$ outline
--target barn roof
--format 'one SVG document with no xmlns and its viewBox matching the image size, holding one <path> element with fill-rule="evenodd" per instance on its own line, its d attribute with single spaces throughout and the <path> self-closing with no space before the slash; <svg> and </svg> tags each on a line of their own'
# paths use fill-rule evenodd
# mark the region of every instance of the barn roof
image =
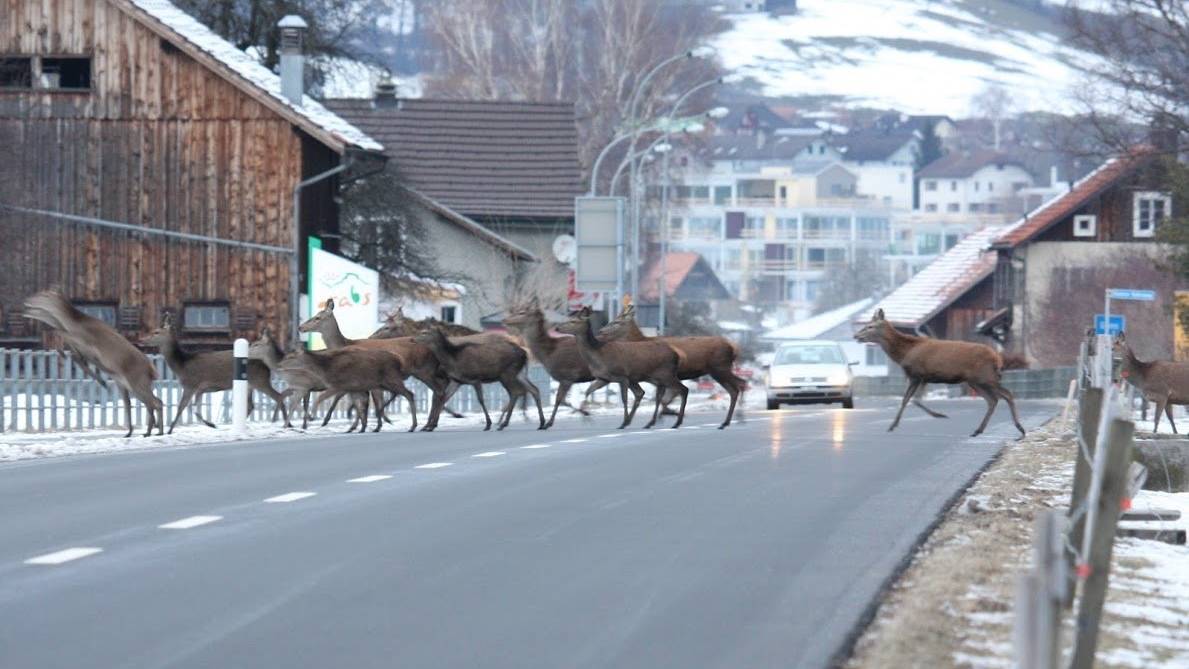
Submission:
<svg viewBox="0 0 1189 669">
<path fill-rule="evenodd" d="M 581 193 L 577 132 L 572 102 L 524 102 L 412 99 L 385 99 L 327 99 L 327 106 L 382 141 L 401 172 L 419 191 L 461 213 L 474 217 L 573 218 L 575 197 Z"/>
<path fill-rule="evenodd" d="M 1140 144 L 1122 155 L 1110 159 L 1073 185 L 1070 190 L 1044 203 L 1011 225 L 992 244 L 997 247 L 1011 248 L 1028 242 L 1052 226 L 1076 212 L 1089 201 L 1127 176 L 1146 163 L 1156 153 L 1152 147 Z"/>
<path fill-rule="evenodd" d="M 993 272 L 996 260 L 996 253 L 987 249 L 989 244 L 1003 232 L 1004 226 L 989 226 L 971 234 L 892 292 L 871 309 L 866 310 L 859 316 L 859 320 L 869 320 L 875 308 L 882 308 L 888 320 L 897 325 L 915 328 L 924 324 Z"/>
<path fill-rule="evenodd" d="M 367 151 L 382 151 L 382 145 L 310 97 L 305 96 L 300 106 L 293 105 L 281 92 L 280 78 L 253 58 L 219 36 L 168 0 L 115 0 L 118 6 L 169 42 L 234 84 L 338 153 L 351 148 Z"/>
</svg>

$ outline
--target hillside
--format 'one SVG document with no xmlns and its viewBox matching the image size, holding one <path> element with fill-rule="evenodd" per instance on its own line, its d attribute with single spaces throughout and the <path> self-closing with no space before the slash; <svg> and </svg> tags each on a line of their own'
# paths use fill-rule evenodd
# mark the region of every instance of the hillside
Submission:
<svg viewBox="0 0 1189 669">
<path fill-rule="evenodd" d="M 1040 110 L 1067 112 L 1076 108 L 1070 91 L 1096 63 L 1096 57 L 1065 45 L 1058 9 L 1050 5 L 1030 5 L 999 0 L 800 0 L 797 14 L 777 17 L 757 13 L 728 15 L 733 27 L 718 37 L 717 45 L 724 66 L 747 77 L 749 92 L 774 97 L 898 109 L 912 113 L 939 113 L 962 117 L 971 113 L 971 98 L 994 82 L 1010 91 L 1016 111 Z"/>
</svg>

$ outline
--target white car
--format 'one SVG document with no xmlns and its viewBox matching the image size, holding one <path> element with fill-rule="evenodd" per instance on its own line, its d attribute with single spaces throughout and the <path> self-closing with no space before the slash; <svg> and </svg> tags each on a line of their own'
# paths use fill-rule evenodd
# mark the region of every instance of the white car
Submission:
<svg viewBox="0 0 1189 669">
<path fill-rule="evenodd" d="M 774 411 L 782 404 L 841 402 L 844 408 L 853 408 L 853 375 L 849 367 L 857 363 L 849 362 L 838 342 L 819 340 L 809 340 L 783 344 L 776 351 L 767 374 L 767 408 Z"/>
</svg>

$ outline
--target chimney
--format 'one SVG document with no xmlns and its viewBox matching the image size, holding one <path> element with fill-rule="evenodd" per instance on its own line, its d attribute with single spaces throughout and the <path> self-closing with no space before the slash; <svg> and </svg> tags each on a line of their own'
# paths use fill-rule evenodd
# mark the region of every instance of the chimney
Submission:
<svg viewBox="0 0 1189 669">
<path fill-rule="evenodd" d="M 385 71 L 381 76 L 375 87 L 374 94 L 374 106 L 378 108 L 385 107 L 398 107 L 397 91 L 397 87 L 389 72 Z"/>
<path fill-rule="evenodd" d="M 298 15 L 286 15 L 277 24 L 280 31 L 280 71 L 282 95 L 297 107 L 301 107 L 304 93 L 304 66 L 303 43 L 308 24 Z"/>
</svg>

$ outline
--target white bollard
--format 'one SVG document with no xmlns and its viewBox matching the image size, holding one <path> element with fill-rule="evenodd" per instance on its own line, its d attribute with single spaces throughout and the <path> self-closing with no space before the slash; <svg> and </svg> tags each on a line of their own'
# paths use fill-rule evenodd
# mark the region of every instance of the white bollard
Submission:
<svg viewBox="0 0 1189 669">
<path fill-rule="evenodd" d="M 234 359 L 232 395 L 232 410 L 233 430 L 237 432 L 246 432 L 246 426 L 249 388 L 247 377 L 247 366 L 249 345 L 247 339 L 239 338 L 234 341 L 233 351 Z"/>
</svg>

